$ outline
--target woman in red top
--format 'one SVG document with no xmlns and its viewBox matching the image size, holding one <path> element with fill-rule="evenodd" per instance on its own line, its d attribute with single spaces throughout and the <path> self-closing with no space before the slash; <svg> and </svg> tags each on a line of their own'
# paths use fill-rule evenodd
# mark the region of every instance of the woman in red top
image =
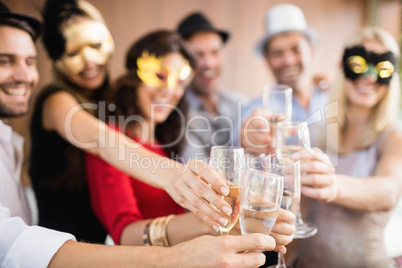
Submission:
<svg viewBox="0 0 402 268">
<path fill-rule="evenodd" d="M 117 80 L 115 103 L 117 107 L 116 113 L 117 117 L 109 117 L 109 124 L 114 126 L 131 138 L 146 148 L 164 156 L 175 157 L 180 149 L 184 132 L 185 104 L 182 98 L 186 85 L 191 78 L 194 59 L 177 34 L 166 31 L 158 31 L 146 35 L 132 45 L 127 55 L 126 62 L 127 74 Z M 204 234 L 212 234 L 213 230 L 192 213 L 185 213 L 184 209 L 173 201 L 165 191 L 150 186 L 130 177 L 97 157 L 89 154 L 85 158 L 92 206 L 96 215 L 110 234 L 116 244 L 144 245 L 144 230 L 149 222 L 155 218 L 172 214 L 181 214 L 172 219 L 167 226 L 167 236 L 170 246 Z M 161 166 L 170 164 L 161 158 L 159 163 L 136 155 L 128 155 L 134 168 L 146 168 L 150 166 Z"/>
</svg>

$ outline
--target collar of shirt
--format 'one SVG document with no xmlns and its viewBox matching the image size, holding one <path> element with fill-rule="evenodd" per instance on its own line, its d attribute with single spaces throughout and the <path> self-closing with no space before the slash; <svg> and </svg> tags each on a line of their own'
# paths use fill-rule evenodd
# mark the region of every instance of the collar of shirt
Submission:
<svg viewBox="0 0 402 268">
<path fill-rule="evenodd" d="M 11 127 L 7 125 L 1 120 L 0 121 L 0 139 L 2 139 L 6 141 L 11 142 L 13 131 Z"/>
<path fill-rule="evenodd" d="M 292 120 L 295 121 L 304 121 L 308 119 L 311 115 L 323 109 L 328 100 L 328 92 L 325 92 L 320 90 L 316 87 L 315 87 L 312 95 L 309 102 L 309 107 L 306 109 L 299 104 L 297 100 L 293 96 L 292 101 Z"/>
<path fill-rule="evenodd" d="M 239 97 L 233 92 L 221 89 L 216 92 L 217 96 L 216 100 L 217 104 L 217 114 L 211 114 L 205 110 L 204 105 L 196 94 L 190 89 L 187 89 L 185 97 L 188 104 L 189 114 L 190 117 L 201 114 L 209 118 L 213 118 L 217 116 L 227 116 L 231 118 L 236 118 L 238 114 L 237 110 L 242 108 L 240 105 L 238 108 L 238 103 L 243 105 L 242 101 L 246 103 L 246 100 L 244 100 L 239 96 Z"/>
<path fill-rule="evenodd" d="M 22 218 L 26 223 L 30 224 L 32 220 L 30 212 L 20 181 L 23 158 L 23 148 L 24 138 L 12 130 L 12 128 L 0 120 L 0 195 L 0 199 L 2 204 L 9 208 L 13 217 L 18 216 Z"/>
<path fill-rule="evenodd" d="M 205 111 L 204 106 L 198 97 L 193 93 L 191 89 L 187 89 L 186 94 L 185 92 L 185 97 L 189 107 L 189 112 L 192 114 L 196 112 L 203 111 Z"/>
<path fill-rule="evenodd" d="M 1 120 L 0 121 L 0 144 L 4 152 L 0 153 L 0 157 L 3 158 L 3 161 L 12 161 L 13 165 L 17 173 L 18 178 L 21 172 L 20 167 L 22 164 L 23 156 L 23 152 L 24 138 L 12 130 L 12 128 Z"/>
</svg>

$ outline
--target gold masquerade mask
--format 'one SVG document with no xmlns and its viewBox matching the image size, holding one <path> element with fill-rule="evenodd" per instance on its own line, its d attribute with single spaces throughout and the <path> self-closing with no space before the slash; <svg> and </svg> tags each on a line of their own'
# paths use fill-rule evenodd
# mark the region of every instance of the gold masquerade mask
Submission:
<svg viewBox="0 0 402 268">
<path fill-rule="evenodd" d="M 350 56 L 348 59 L 348 64 L 350 68 L 354 73 L 359 74 L 363 74 L 367 72 L 372 73 L 379 76 L 381 78 L 386 78 L 390 77 L 393 73 L 395 69 L 393 64 L 389 61 L 388 60 L 379 62 L 374 66 L 371 69 L 370 66 L 372 64 L 368 64 L 364 58 L 360 56 Z"/>
<path fill-rule="evenodd" d="M 177 89 L 179 85 L 184 83 L 189 79 L 191 72 L 191 68 L 187 60 L 178 60 L 171 62 L 167 63 L 164 56 L 159 58 L 152 54 L 151 55 L 146 51 L 144 51 L 141 57 L 137 59 L 137 75 L 147 86 L 152 87 L 166 88 L 173 89 Z"/>
<path fill-rule="evenodd" d="M 87 62 L 92 62 L 99 65 L 105 65 L 114 50 L 114 43 L 111 35 L 108 29 L 103 23 L 96 21 L 85 21 L 80 23 L 76 23 L 66 27 L 63 32 L 64 36 L 66 39 L 66 47 L 65 52 L 62 58 L 56 62 L 57 69 L 66 74 L 77 74 L 83 71 Z"/>
<path fill-rule="evenodd" d="M 393 74 L 397 69 L 397 59 L 393 53 L 389 51 L 385 53 L 381 54 L 377 54 L 373 52 L 367 50 L 362 46 L 356 46 L 354 47 L 346 48 L 342 59 L 342 63 L 345 77 L 353 81 L 364 75 L 372 75 L 377 77 L 377 83 L 385 85 L 389 85 L 392 78 Z"/>
</svg>

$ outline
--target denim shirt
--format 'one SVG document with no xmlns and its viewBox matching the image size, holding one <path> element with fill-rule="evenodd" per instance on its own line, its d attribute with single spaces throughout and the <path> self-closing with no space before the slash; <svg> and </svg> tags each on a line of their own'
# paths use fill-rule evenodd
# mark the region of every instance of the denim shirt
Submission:
<svg viewBox="0 0 402 268">
<path fill-rule="evenodd" d="M 242 109 L 247 105 L 247 99 L 236 92 L 228 90 L 218 90 L 217 114 L 212 114 L 207 111 L 199 98 L 188 88 L 184 97 L 188 103 L 189 107 L 189 111 L 184 136 L 186 140 L 186 144 L 180 154 L 179 162 L 186 163 L 191 158 L 204 160 L 209 157 L 210 148 L 215 145 L 231 145 L 231 141 L 234 133 L 237 132 L 236 122 L 238 122 L 238 118 L 241 114 Z"/>
<path fill-rule="evenodd" d="M 292 95 L 292 121 L 306 121 L 310 129 L 313 124 L 326 121 L 324 120 L 329 118 L 330 115 L 326 114 L 326 108 L 329 104 L 328 103 L 329 96 L 328 92 L 322 91 L 315 87 L 309 103 L 309 107 L 306 109 L 300 105 L 298 101 Z M 241 116 L 241 122 L 250 116 L 254 110 L 262 108 L 262 97 L 258 97 L 250 102 L 242 111 Z M 234 139 L 232 143 L 235 145 L 240 145 L 239 134 L 240 129 L 237 129 L 234 133 L 233 137 Z M 315 137 L 314 133 L 310 133 L 310 136 Z M 237 122 L 236 125 L 240 125 Z"/>
</svg>

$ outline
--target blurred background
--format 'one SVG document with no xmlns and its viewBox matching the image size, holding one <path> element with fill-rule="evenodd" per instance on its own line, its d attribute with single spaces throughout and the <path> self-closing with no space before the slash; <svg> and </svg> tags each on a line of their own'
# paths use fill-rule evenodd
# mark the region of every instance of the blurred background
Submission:
<svg viewBox="0 0 402 268">
<path fill-rule="evenodd" d="M 315 70 L 317 74 L 323 74 L 332 78 L 339 65 L 342 49 L 342 45 L 347 38 L 362 26 L 369 25 L 377 25 L 388 31 L 400 42 L 400 34 L 402 26 L 402 0 L 305 0 L 301 1 L 259 0 L 246 1 L 242 0 L 122 0 L 88 0 L 101 11 L 114 38 L 116 45 L 116 50 L 111 62 L 112 79 L 124 73 L 124 57 L 129 45 L 144 34 L 157 29 L 176 29 L 179 21 L 193 11 L 202 11 L 216 27 L 229 31 L 231 35 L 224 52 L 224 63 L 221 84 L 225 87 L 246 94 L 250 97 L 254 97 L 260 94 L 262 85 L 272 80 L 263 60 L 256 52 L 255 46 L 263 38 L 265 31 L 265 13 L 271 6 L 281 3 L 292 3 L 298 5 L 304 12 L 308 25 L 317 30 L 320 36 L 320 40 L 315 57 Z M 30 13 L 40 17 L 40 11 L 45 0 L 3 0 L 12 10 Z M 41 77 L 40 87 L 50 80 L 50 65 L 40 40 L 38 44 L 39 56 L 39 69 Z"/>
</svg>

